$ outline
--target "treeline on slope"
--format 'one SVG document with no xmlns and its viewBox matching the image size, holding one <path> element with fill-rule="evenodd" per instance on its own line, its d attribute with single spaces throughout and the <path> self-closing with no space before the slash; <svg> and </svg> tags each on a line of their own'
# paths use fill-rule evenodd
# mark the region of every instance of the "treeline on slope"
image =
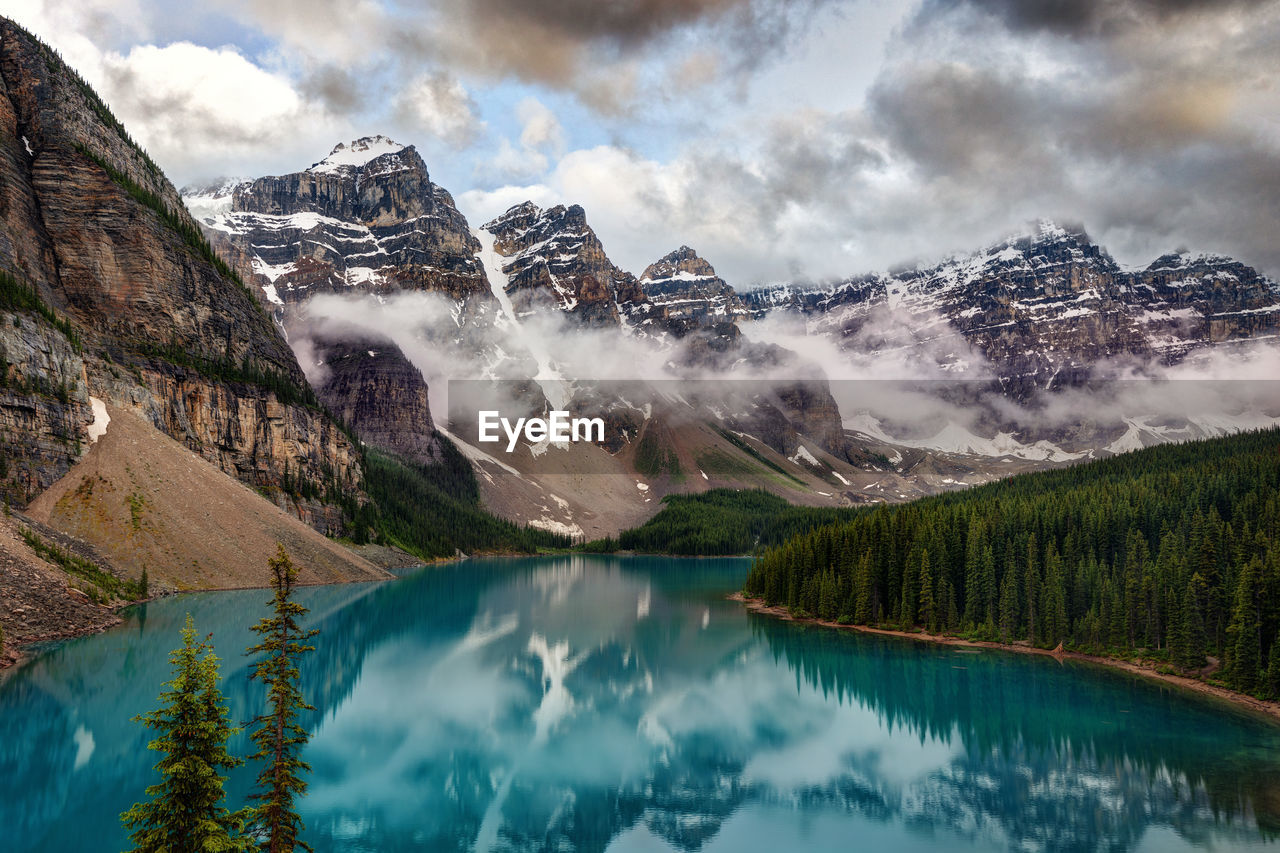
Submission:
<svg viewBox="0 0 1280 853">
<path fill-rule="evenodd" d="M 34 287 L 21 281 L 10 273 L 0 270 L 0 310 L 28 312 L 38 315 L 63 334 L 76 352 L 82 352 L 82 342 L 78 333 L 67 318 L 60 316 L 44 302 Z"/>
<path fill-rule="evenodd" d="M 618 536 L 589 542 L 579 547 L 587 552 L 610 552 L 621 550 L 691 556 L 720 556 L 752 553 L 761 548 L 779 544 L 799 534 L 852 517 L 863 510 L 854 508 L 812 507 L 794 506 L 782 498 L 760 489 L 742 490 L 719 488 L 698 494 L 674 494 L 663 498 L 663 510 L 641 526 L 621 532 Z"/>
<path fill-rule="evenodd" d="M 357 545 L 372 540 L 397 546 L 424 559 L 454 556 L 458 549 L 469 553 L 479 551 L 515 551 L 535 554 L 539 549 L 568 548 L 572 542 L 565 536 L 517 524 L 489 513 L 480 504 L 479 489 L 469 462 L 451 441 L 438 435 L 443 451 L 443 460 L 433 465 L 421 465 L 367 446 L 363 453 L 364 487 L 371 500 L 363 506 L 350 508 Z"/>
<path fill-rule="evenodd" d="M 1144 654 L 1185 671 L 1201 670 L 1212 655 L 1222 664 L 1212 676 L 1233 689 L 1266 697 L 1280 697 L 1280 447 L 1280 429 L 1159 447 L 1058 471 L 1028 474 L 972 490 L 864 512 L 847 523 L 823 527 L 769 550 L 754 565 L 743 592 L 803 615 L 849 623 L 959 633 L 972 638 L 1068 647 L 1106 654 Z"/>
</svg>

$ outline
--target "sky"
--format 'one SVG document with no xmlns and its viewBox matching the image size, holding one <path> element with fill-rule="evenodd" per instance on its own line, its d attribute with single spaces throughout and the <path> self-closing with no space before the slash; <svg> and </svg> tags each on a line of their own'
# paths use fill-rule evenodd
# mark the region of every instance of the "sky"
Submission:
<svg viewBox="0 0 1280 853">
<path fill-rule="evenodd" d="M 379 132 L 416 148 L 474 226 L 521 202 L 581 204 L 614 263 L 635 273 L 681 244 L 694 246 L 733 286 L 822 281 L 979 248 L 1044 218 L 1082 225 L 1124 265 L 1141 266 L 1175 248 L 1229 254 L 1280 279 L 1280 0 L 433 0 L 187 0 L 0 0 L 0 10 L 51 43 L 99 92 L 176 185 L 298 171 L 323 158 L 336 143 Z"/>
</svg>

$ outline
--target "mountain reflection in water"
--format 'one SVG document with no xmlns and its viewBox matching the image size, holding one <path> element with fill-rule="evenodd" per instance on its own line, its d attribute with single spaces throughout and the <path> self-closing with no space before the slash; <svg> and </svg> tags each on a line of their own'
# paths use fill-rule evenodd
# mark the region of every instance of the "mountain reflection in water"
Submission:
<svg viewBox="0 0 1280 853">
<path fill-rule="evenodd" d="M 303 690 L 318 710 L 309 716 L 311 787 L 301 809 L 316 850 L 712 850 L 845 849 L 1106 850 L 1250 849 L 1273 846 L 1280 821 L 1280 727 L 1181 691 L 1096 667 L 1035 657 L 954 649 L 785 623 L 753 615 L 723 597 L 745 578 L 748 561 L 651 558 L 552 557 L 480 560 L 422 570 L 390 583 L 301 589 L 321 636 L 303 667 Z M 183 596 L 140 607 L 120 629 L 55 646 L 0 684 L 0 850 L 117 851 L 127 846 L 116 815 L 142 795 L 156 757 L 132 716 L 154 706 L 184 614 L 190 609 L 201 632 L 213 631 L 235 719 L 248 719 L 262 699 L 241 653 L 268 596 L 251 591 Z M 246 767 L 228 785 L 232 798 L 243 798 L 253 777 Z M 232 749 L 249 752 L 242 734 Z"/>
</svg>

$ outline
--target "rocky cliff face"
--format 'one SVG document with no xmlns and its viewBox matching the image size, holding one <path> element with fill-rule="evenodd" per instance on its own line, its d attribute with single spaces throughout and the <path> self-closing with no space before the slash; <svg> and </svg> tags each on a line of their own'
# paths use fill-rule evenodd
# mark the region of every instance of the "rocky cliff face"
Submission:
<svg viewBox="0 0 1280 853">
<path fill-rule="evenodd" d="M 351 342 L 323 344 L 315 353 L 322 362 L 322 371 L 317 382 L 317 393 L 330 411 L 359 435 L 362 440 L 422 464 L 433 464 L 441 460 L 442 451 L 429 408 L 427 384 L 419 370 L 389 341 L 364 340 Z"/>
<path fill-rule="evenodd" d="M 514 207 L 481 228 L 495 236 L 494 248 L 504 258 L 503 271 L 509 280 L 506 289 L 517 317 L 546 312 L 562 312 L 587 325 L 598 326 L 618 325 L 624 315 L 646 312 L 646 297 L 633 275 L 618 268 L 609 260 L 598 237 L 586 222 L 584 210 L 579 206 L 556 206 L 544 211 L 530 201 Z"/>
<path fill-rule="evenodd" d="M 1083 380 L 1103 361 L 1170 364 L 1196 349 L 1271 332 L 1280 326 L 1280 288 L 1251 268 L 1221 256 L 1165 255 L 1143 270 L 1123 270 L 1080 228 L 1041 222 L 1034 234 L 1005 241 L 971 255 L 955 258 L 938 265 L 858 277 L 824 288 L 769 287 L 746 295 L 743 302 L 756 318 L 778 309 L 806 315 L 811 332 L 835 335 L 847 349 L 872 353 L 893 348 L 915 352 L 945 372 L 968 373 L 971 351 L 986 361 L 1000 379 L 1040 387 Z"/>
<path fill-rule="evenodd" d="M 66 472 L 82 452 L 87 425 L 92 419 L 84 361 L 65 333 L 35 313 L 19 311 L 0 312 L 0 441 L 0 492 L 6 500 L 23 505 Z"/>
<path fill-rule="evenodd" d="M 746 310 L 734 289 L 716 274 L 713 266 L 688 246 L 682 246 L 647 267 L 639 278 L 640 286 L 652 304 L 664 310 L 669 318 L 683 320 L 687 323 L 723 322 L 747 314 Z"/>
<path fill-rule="evenodd" d="M 78 368 L 65 351 L 82 348 L 83 379 L 64 394 L 10 393 L 5 411 L 32 413 L 5 417 L 7 447 L 68 446 L 70 451 L 23 451 L 11 455 L 24 474 L 9 481 L 21 489 L 48 485 L 80 451 L 90 419 L 86 391 L 139 411 L 155 425 L 249 484 L 271 490 L 286 469 L 317 486 L 356 494 L 360 475 L 354 449 L 317 408 L 293 354 L 261 305 L 212 252 L 166 177 L 132 141 L 96 95 L 45 46 L 11 22 L 0 19 L 0 249 L 0 268 L 37 295 L 40 307 L 9 305 L 20 322 L 44 324 L 38 338 L 4 343 L 13 369 L 47 389 Z M 314 500 L 296 508 L 320 529 L 341 529 L 341 514 Z"/>
</svg>

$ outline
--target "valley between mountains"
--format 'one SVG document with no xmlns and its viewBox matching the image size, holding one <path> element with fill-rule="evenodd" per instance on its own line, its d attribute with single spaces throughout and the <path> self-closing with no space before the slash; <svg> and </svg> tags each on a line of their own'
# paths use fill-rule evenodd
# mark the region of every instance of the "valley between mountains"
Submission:
<svg viewBox="0 0 1280 853">
<path fill-rule="evenodd" d="M 1280 404 L 1268 382 L 1211 384 L 1201 379 L 1269 378 L 1280 321 L 1280 286 L 1240 260 L 1174 251 L 1139 269 L 1122 268 L 1081 227 L 1044 222 L 968 255 L 830 282 L 727 282 L 692 247 L 680 246 L 636 274 L 616 266 L 581 206 L 518 204 L 487 222 L 469 222 L 414 147 L 377 135 L 337 144 L 325 157 L 292 173 L 176 189 L 88 85 L 44 43 L 0 18 L 0 479 L 7 511 L 0 523 L 4 647 L 109 625 L 113 605 L 164 591 L 263 585 L 271 543 L 284 541 L 311 583 L 386 578 L 388 569 L 458 554 L 533 552 L 609 537 L 652 519 L 670 494 L 757 488 L 801 507 L 837 509 L 900 502 L 1165 443 L 1280 425 Z M 534 415 L 556 408 L 606 421 L 605 439 L 589 445 L 525 444 L 509 455 L 474 441 L 476 399 L 499 399 L 505 411 Z"/>
</svg>

